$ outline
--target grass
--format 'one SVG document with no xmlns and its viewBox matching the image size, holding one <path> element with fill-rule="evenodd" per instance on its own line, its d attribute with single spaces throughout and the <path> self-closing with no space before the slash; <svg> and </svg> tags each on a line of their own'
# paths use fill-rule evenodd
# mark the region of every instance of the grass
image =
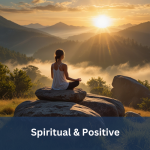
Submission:
<svg viewBox="0 0 150 150">
<path fill-rule="evenodd" d="M 132 111 L 139 114 L 143 117 L 150 117 L 150 111 L 145 111 L 132 108 L 128 107 L 125 107 L 125 112 Z"/>
<path fill-rule="evenodd" d="M 21 103 L 25 101 L 27 101 L 27 99 L 15 99 L 11 100 L 0 100 L 0 117 L 12 117 L 14 114 L 15 108 Z M 32 98 L 29 100 L 36 100 L 36 98 Z"/>
<path fill-rule="evenodd" d="M 0 117 L 12 117 L 14 114 L 15 108 L 21 103 L 25 101 L 27 101 L 27 99 L 15 99 L 11 100 L 0 100 Z M 150 111 L 146 111 L 134 109 L 135 108 L 125 107 L 125 111 L 128 112 L 128 111 L 132 111 L 136 113 L 138 113 L 143 117 L 150 117 Z M 36 100 L 36 98 L 32 98 L 29 100 Z"/>
</svg>

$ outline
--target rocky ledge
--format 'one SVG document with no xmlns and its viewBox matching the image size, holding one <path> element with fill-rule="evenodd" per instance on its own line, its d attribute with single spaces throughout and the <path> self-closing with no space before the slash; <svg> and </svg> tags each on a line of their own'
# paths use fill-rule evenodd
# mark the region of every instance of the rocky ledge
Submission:
<svg viewBox="0 0 150 150">
<path fill-rule="evenodd" d="M 54 90 L 48 87 L 43 87 L 45 88 L 42 88 L 36 91 L 35 94 L 40 100 L 58 101 L 74 102 L 79 102 L 83 100 L 86 96 L 86 92 L 81 89 L 77 88 L 76 88 L 73 90 L 58 90 L 60 91 Z"/>
<path fill-rule="evenodd" d="M 16 117 L 68 117 L 121 117 L 125 115 L 125 110 L 123 104 L 119 101 L 115 99 L 110 98 L 98 95 L 90 94 L 86 94 L 86 92 L 81 89 L 76 89 L 72 91 L 71 90 L 61 91 L 55 91 L 50 89 L 52 88 L 44 88 L 37 90 L 35 94 L 41 100 L 33 101 L 27 101 L 20 104 L 16 109 L 14 115 Z"/>
</svg>

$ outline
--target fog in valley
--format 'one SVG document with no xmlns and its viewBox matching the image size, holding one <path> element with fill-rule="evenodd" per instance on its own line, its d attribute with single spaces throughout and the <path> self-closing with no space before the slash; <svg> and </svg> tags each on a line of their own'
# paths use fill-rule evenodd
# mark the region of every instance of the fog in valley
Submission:
<svg viewBox="0 0 150 150">
<path fill-rule="evenodd" d="M 107 83 L 109 85 L 111 85 L 113 80 L 114 76 L 118 75 L 122 75 L 131 77 L 138 80 L 139 79 L 144 81 L 145 80 L 149 80 L 150 82 L 150 64 L 147 64 L 142 67 L 140 66 L 130 67 L 129 63 L 121 64 L 117 66 L 110 66 L 105 69 L 100 68 L 102 67 L 92 66 L 88 65 L 88 62 L 85 62 L 74 65 L 68 63 L 64 61 L 68 66 L 68 68 L 69 76 L 73 78 L 82 78 L 82 82 L 86 84 L 86 83 L 91 77 L 95 77 L 96 78 L 99 76 L 103 78 Z M 5 63 L 10 69 L 12 71 L 16 68 L 20 69 L 26 66 L 31 65 L 38 67 L 41 72 L 41 74 L 47 76 L 45 77 L 51 78 L 51 69 L 50 71 L 51 65 L 54 61 L 40 62 L 42 61 L 36 60 L 35 61 L 26 65 L 18 65 L 10 63 L 9 61 Z"/>
</svg>

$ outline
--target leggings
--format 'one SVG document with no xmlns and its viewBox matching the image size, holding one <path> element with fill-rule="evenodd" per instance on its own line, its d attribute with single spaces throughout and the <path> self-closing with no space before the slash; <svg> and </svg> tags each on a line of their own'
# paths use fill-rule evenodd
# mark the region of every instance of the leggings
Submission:
<svg viewBox="0 0 150 150">
<path fill-rule="evenodd" d="M 65 90 L 72 90 L 79 85 L 79 81 L 75 81 L 73 82 L 69 82 L 69 85 L 67 89 Z"/>
</svg>

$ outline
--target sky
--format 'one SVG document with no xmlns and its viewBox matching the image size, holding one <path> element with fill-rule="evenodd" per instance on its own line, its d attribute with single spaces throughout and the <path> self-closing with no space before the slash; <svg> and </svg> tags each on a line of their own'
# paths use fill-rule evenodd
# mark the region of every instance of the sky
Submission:
<svg viewBox="0 0 150 150">
<path fill-rule="evenodd" d="M 134 24 L 138 24 L 144 22 L 150 21 L 150 0 L 0 0 L 0 15 L 21 25 L 26 25 L 32 23 L 39 23 L 46 26 L 51 25 L 52 25 L 59 22 L 63 22 L 69 25 L 84 26 L 92 26 L 93 24 L 92 19 L 100 15 L 105 15 L 111 18 L 111 24 L 112 26 L 116 26 L 130 23 Z"/>
</svg>

